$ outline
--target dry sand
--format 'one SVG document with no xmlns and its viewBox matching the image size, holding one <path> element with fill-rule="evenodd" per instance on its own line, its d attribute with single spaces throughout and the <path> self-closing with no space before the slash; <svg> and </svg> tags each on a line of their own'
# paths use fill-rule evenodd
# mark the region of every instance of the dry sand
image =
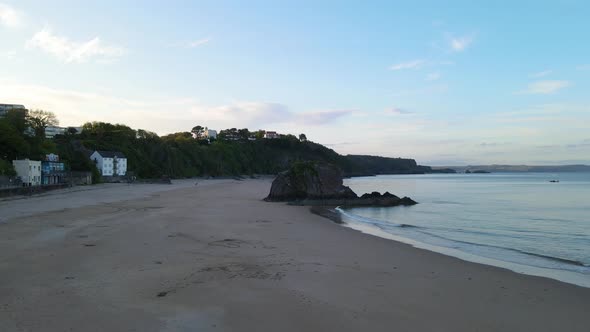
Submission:
<svg viewBox="0 0 590 332">
<path fill-rule="evenodd" d="M 503 269 L 471 263 L 357 232 L 310 213 L 308 208 L 261 202 L 270 187 L 270 180 L 214 181 L 186 181 L 172 185 L 130 185 L 93 187 L 83 191 L 64 191 L 40 197 L 0 202 L 0 214 L 4 221 L 0 226 L 0 331 L 435 331 L 590 331 L 590 290 L 548 279 L 521 275 Z"/>
</svg>

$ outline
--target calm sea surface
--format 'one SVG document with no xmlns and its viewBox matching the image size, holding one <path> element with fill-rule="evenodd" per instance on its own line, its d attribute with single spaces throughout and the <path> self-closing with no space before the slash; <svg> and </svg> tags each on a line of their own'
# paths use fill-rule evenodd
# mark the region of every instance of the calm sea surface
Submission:
<svg viewBox="0 0 590 332">
<path fill-rule="evenodd" d="M 340 209 L 347 226 L 380 236 L 403 241 L 427 249 L 440 252 L 467 260 L 509 268 L 518 272 L 549 277 L 585 286 L 590 288 L 590 173 L 496 173 L 486 174 L 397 175 L 353 178 L 344 181 L 358 194 L 374 191 L 388 191 L 399 196 L 409 196 L 421 204 L 410 207 Z M 560 180 L 552 184 L 550 180 Z"/>
</svg>

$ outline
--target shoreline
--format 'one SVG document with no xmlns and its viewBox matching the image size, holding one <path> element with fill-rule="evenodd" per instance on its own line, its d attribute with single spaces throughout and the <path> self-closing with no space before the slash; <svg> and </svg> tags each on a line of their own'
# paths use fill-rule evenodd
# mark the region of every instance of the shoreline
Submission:
<svg viewBox="0 0 590 332">
<path fill-rule="evenodd" d="M 328 219 L 337 224 L 357 231 L 361 233 L 396 242 L 409 245 L 414 248 L 456 258 L 467 262 L 505 269 L 515 273 L 522 274 L 528 276 L 544 278 L 586 288 L 590 288 L 590 278 L 584 274 L 566 270 L 546 268 L 537 266 L 518 263 L 485 256 L 478 255 L 456 249 L 430 244 L 399 235 L 382 231 L 368 225 L 362 225 L 359 221 L 357 225 L 346 222 L 345 217 L 337 210 L 338 206 L 315 206 L 309 209 L 313 213 Z M 542 258 L 552 260 L 563 261 L 573 265 L 574 262 L 557 258 L 543 256 Z M 522 253 L 533 256 L 533 254 Z M 586 266 L 580 263 L 580 266 Z"/>
<path fill-rule="evenodd" d="M 515 331 L 586 331 L 589 324 L 590 290 L 546 278 L 528 276 L 488 265 L 476 264 L 346 228 L 310 212 L 310 208 L 262 201 L 270 187 L 270 179 L 240 181 L 209 180 L 164 191 L 148 192 L 144 186 L 121 190 L 125 199 L 103 202 L 101 196 L 93 205 L 75 193 L 19 201 L 29 203 L 11 207 L 8 202 L 0 202 L 0 209 L 13 217 L 0 226 L 0 331 L 99 331 L 112 330 L 179 331 L 207 330 L 224 331 L 360 331 Z M 14 212 L 28 206 L 34 211 L 24 216 Z M 109 197 L 109 190 L 96 193 Z"/>
</svg>

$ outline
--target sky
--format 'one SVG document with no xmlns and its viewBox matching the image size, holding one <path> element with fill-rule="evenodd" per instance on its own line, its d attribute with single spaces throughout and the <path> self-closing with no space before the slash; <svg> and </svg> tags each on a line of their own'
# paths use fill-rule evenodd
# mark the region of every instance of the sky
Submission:
<svg viewBox="0 0 590 332">
<path fill-rule="evenodd" d="M 42 109 L 56 113 L 62 126 L 78 126 L 89 121 L 120 123 L 162 134 L 189 130 L 197 124 L 213 129 L 236 128 L 264 129 L 306 136 L 343 154 L 365 154 L 413 158 L 426 165 L 513 164 L 590 164 L 590 26 L 588 1 L 200 1 L 64 1 L 0 0 L 0 103 L 24 104 L 28 109 Z"/>
</svg>

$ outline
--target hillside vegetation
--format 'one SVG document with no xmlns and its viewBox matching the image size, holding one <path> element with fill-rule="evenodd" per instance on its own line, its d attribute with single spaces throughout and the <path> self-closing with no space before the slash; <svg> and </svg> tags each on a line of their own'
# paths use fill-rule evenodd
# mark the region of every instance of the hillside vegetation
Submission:
<svg viewBox="0 0 590 332">
<path fill-rule="evenodd" d="M 2 118 L 0 122 L 0 128 L 4 129 L 0 135 L 0 163 L 6 172 L 10 172 L 10 160 L 20 158 L 41 159 L 45 153 L 58 153 L 71 170 L 97 171 L 88 157 L 93 150 L 107 150 L 120 151 L 128 157 L 128 170 L 140 178 L 157 178 L 165 175 L 175 178 L 203 176 L 220 176 L 262 174 L 275 174 L 288 168 L 294 161 L 320 161 L 335 164 L 348 175 L 399 174 L 431 172 L 430 167 L 418 166 L 414 160 L 408 159 L 353 155 L 343 156 L 324 146 L 304 139 L 305 135 L 300 135 L 301 139 L 289 134 L 275 139 L 265 139 L 260 137 L 260 133 L 251 133 L 246 129 L 231 129 L 220 132 L 219 139 L 210 142 L 204 139 L 194 139 L 189 131 L 162 136 L 143 130 L 135 130 L 125 125 L 97 122 L 84 124 L 82 133 L 67 132 L 50 140 L 38 133 L 33 136 L 22 135 L 23 122 L 18 128 L 9 118 Z"/>
</svg>

